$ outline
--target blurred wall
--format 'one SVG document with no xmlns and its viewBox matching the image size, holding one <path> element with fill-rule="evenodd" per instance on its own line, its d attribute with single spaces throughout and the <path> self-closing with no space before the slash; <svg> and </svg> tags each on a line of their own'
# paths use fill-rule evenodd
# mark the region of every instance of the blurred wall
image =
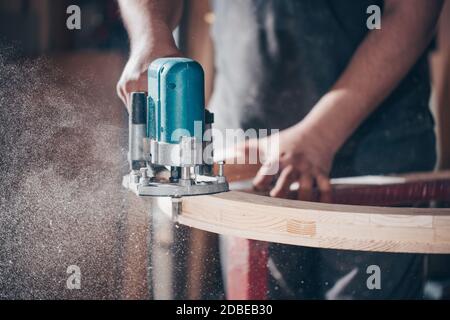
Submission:
<svg viewBox="0 0 450 320">
<path fill-rule="evenodd" d="M 116 1 L 105 0 L 0 0 L 0 43 L 12 44 L 20 48 L 23 56 L 33 56 L 45 53 L 63 52 L 84 49 L 118 50 L 125 53 L 128 49 L 127 36 L 121 21 Z M 78 5 L 81 10 L 81 30 L 68 30 L 66 26 L 66 20 L 68 16 L 66 10 L 69 5 Z"/>
</svg>

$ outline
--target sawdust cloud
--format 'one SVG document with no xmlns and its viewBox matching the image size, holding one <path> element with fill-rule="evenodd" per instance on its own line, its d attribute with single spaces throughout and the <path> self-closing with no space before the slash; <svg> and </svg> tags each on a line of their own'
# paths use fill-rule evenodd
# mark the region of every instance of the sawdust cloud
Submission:
<svg viewBox="0 0 450 320">
<path fill-rule="evenodd" d="M 126 170 L 126 128 L 117 126 L 108 116 L 99 112 L 99 105 L 105 110 L 110 101 L 97 101 L 92 90 L 86 90 L 89 83 L 86 79 L 67 76 L 57 69 L 44 58 L 17 61 L 9 59 L 15 54 L 10 49 L 0 49 L 0 260 L 0 299 L 55 299 L 88 298 L 107 299 L 120 297 L 122 246 L 116 235 L 123 233 L 126 201 L 125 193 L 120 184 L 122 175 Z M 79 265 L 82 275 L 81 290 L 68 290 L 65 285 L 69 276 L 66 272 L 68 265 Z M 112 137 L 124 137 L 123 141 L 112 140 Z"/>
</svg>

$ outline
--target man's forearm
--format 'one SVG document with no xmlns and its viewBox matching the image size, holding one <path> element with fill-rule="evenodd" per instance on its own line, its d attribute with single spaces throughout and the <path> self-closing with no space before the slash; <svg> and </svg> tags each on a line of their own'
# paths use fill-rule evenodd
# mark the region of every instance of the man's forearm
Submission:
<svg viewBox="0 0 450 320">
<path fill-rule="evenodd" d="M 152 61 L 158 58 L 180 55 L 172 34 L 173 30 L 178 24 L 183 8 L 183 0 L 119 0 L 119 4 L 122 16 L 130 38 L 130 56 L 117 85 L 117 94 L 128 108 L 130 104 L 130 93 L 136 91 L 147 91 L 147 70 Z"/>
<path fill-rule="evenodd" d="M 172 31 L 178 24 L 181 17 L 184 0 L 119 0 L 119 4 L 122 16 L 130 38 L 131 52 L 139 50 L 141 46 L 154 46 L 159 44 L 166 45 L 169 42 L 173 42 Z"/>
<path fill-rule="evenodd" d="M 385 1 L 385 8 L 382 19 L 382 29 L 370 32 L 356 52 L 346 70 L 330 91 L 317 104 L 303 122 L 307 126 L 312 126 L 329 146 L 337 150 L 354 131 L 392 92 L 412 67 L 428 45 L 432 37 L 442 4 L 442 0 L 433 0 L 429 1 L 417 0 L 404 1 L 394 0 Z"/>
</svg>

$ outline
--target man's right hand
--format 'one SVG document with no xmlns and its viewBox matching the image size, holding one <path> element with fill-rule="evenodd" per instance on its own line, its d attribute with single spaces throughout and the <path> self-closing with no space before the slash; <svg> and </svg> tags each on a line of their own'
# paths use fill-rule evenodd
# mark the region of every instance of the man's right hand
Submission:
<svg viewBox="0 0 450 320">
<path fill-rule="evenodd" d="M 183 5 L 183 0 L 142 0 L 138 1 L 118 0 L 122 17 L 130 38 L 130 56 L 117 85 L 117 93 L 125 105 L 129 110 L 130 93 L 138 91 L 144 92 L 147 91 L 147 69 L 153 60 L 164 57 L 181 56 L 181 54 L 176 46 L 172 32 L 178 24 L 181 17 Z"/>
<path fill-rule="evenodd" d="M 117 84 L 117 91 L 118 95 L 129 111 L 129 101 L 131 92 L 142 91 L 147 92 L 147 70 L 151 62 L 156 59 L 162 57 L 181 56 L 180 52 L 171 42 L 167 45 L 152 49 L 146 48 L 146 44 L 143 44 L 142 48 L 132 50 L 131 54 L 127 63 Z"/>
</svg>

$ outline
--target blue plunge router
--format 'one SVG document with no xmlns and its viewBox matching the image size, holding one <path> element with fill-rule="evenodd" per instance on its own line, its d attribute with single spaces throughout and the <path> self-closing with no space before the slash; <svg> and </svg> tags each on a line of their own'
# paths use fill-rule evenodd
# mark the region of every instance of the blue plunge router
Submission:
<svg viewBox="0 0 450 320">
<path fill-rule="evenodd" d="M 205 113 L 204 90 L 204 73 L 202 67 L 196 62 L 192 60 L 184 58 L 164 58 L 159 59 L 152 63 L 148 71 L 148 120 L 147 135 L 160 142 L 175 143 L 179 143 L 179 135 L 175 132 L 186 130 L 190 136 L 201 140 L 203 136 Z M 197 124 L 197 130 L 195 130 L 195 124 Z"/>
<path fill-rule="evenodd" d="M 212 154 L 204 152 L 213 148 L 207 148 L 213 141 L 204 141 L 204 134 L 206 130 L 210 129 L 213 122 L 213 114 L 205 110 L 204 93 L 204 73 L 201 65 L 191 59 L 183 58 L 162 58 L 154 61 L 148 69 L 148 96 L 143 92 L 133 92 L 131 98 L 129 129 L 129 159 L 131 172 L 124 180 L 124 184 L 139 195 L 180 197 L 181 196 L 207 194 L 228 191 L 228 185 L 223 174 L 223 163 L 219 163 L 218 175 L 214 175 L 213 171 L 214 166 Z"/>
</svg>

